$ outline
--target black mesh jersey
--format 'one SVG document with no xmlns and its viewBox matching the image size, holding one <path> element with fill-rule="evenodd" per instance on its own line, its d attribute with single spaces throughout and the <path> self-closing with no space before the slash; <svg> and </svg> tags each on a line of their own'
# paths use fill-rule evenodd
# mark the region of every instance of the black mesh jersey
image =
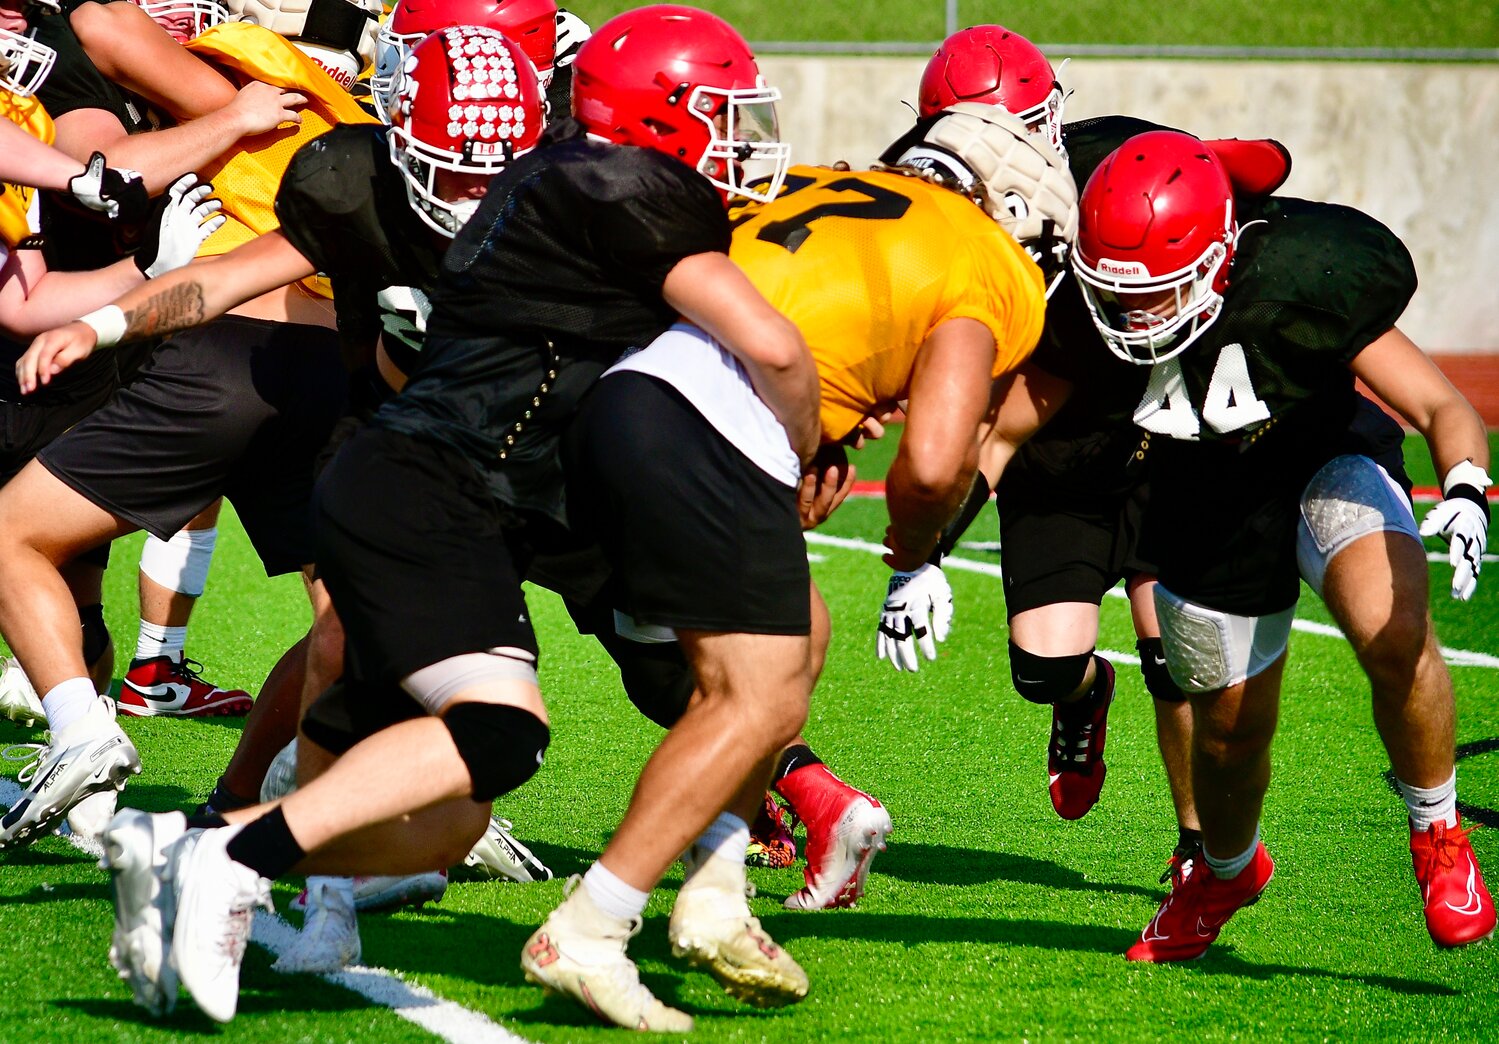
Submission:
<svg viewBox="0 0 1499 1044">
<path fill-rule="evenodd" d="M 457 446 L 479 468 L 499 502 L 563 521 L 564 511 L 559 454 L 559 434 L 592 381 L 628 347 L 646 345 L 678 318 L 660 294 L 665 278 L 680 260 L 693 254 L 729 251 L 730 231 L 723 202 L 710 182 L 681 162 L 657 151 L 595 143 L 570 118 L 551 127 L 539 147 L 496 176 L 477 212 L 458 235 L 443 262 L 422 357 L 405 390 L 376 416 L 378 425 Z"/>
<path fill-rule="evenodd" d="M 375 339 L 384 329 L 387 352 L 404 373 L 414 368 L 424 338 L 425 299 L 436 283 L 442 254 L 449 242 L 430 229 L 412 210 L 401 174 L 389 158 L 387 128 L 380 125 L 339 125 L 300 148 L 285 172 L 274 204 L 283 236 L 332 281 L 339 332 L 346 365 L 353 369 L 372 360 Z"/>
</svg>

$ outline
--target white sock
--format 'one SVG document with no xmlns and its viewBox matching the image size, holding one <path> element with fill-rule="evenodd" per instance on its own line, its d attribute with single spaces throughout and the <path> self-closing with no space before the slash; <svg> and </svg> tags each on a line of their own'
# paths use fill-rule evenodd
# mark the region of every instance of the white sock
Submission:
<svg viewBox="0 0 1499 1044">
<path fill-rule="evenodd" d="M 182 661 L 188 626 L 172 627 L 153 623 L 142 619 L 134 658 L 139 661 L 168 655 L 176 664 Z"/>
<path fill-rule="evenodd" d="M 201 530 L 181 530 L 165 542 L 149 536 L 142 551 L 140 562 L 140 571 L 161 586 L 192 597 L 198 597 L 203 593 L 216 542 L 217 528 Z"/>
<path fill-rule="evenodd" d="M 1455 769 L 1452 776 L 1444 783 L 1432 788 L 1418 788 L 1396 779 L 1397 787 L 1406 805 L 1415 832 L 1426 832 L 1434 822 L 1440 822 L 1449 827 L 1457 825 Z"/>
<path fill-rule="evenodd" d="M 354 905 L 354 878 L 348 877 L 309 875 L 306 879 L 306 886 L 309 908 L 321 900 L 321 886 L 333 892 L 342 894 L 348 906 L 352 909 Z"/>
<path fill-rule="evenodd" d="M 748 823 L 729 812 L 722 812 L 695 842 L 699 852 L 724 858 L 736 863 L 743 863 L 750 836 Z"/>
<path fill-rule="evenodd" d="M 1220 859 L 1207 852 L 1205 847 L 1203 851 L 1205 861 L 1216 877 L 1223 879 L 1231 879 L 1237 877 L 1251 862 L 1260 842 L 1260 834 L 1258 824 L 1254 835 L 1247 849 L 1238 855 L 1227 859 Z"/>
<path fill-rule="evenodd" d="M 595 862 L 583 876 L 583 885 L 596 906 L 607 915 L 628 920 L 636 918 L 642 914 L 650 893 L 634 888 L 616 876 L 599 862 Z"/>
<path fill-rule="evenodd" d="M 68 679 L 51 688 L 41 699 L 50 728 L 55 734 L 89 715 L 99 698 L 92 681 L 86 677 Z"/>
</svg>

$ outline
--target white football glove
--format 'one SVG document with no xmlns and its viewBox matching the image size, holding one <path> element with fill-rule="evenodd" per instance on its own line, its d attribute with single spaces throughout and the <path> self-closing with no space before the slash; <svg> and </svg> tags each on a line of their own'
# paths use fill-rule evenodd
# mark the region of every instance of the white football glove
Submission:
<svg viewBox="0 0 1499 1044">
<path fill-rule="evenodd" d="M 927 660 L 936 660 L 936 645 L 947 639 L 954 613 L 953 594 L 941 567 L 925 563 L 914 572 L 895 571 L 891 576 L 879 624 L 877 640 L 877 660 L 889 660 L 897 671 L 919 671 L 918 647 Z"/>
<path fill-rule="evenodd" d="M 1461 601 L 1468 601 L 1475 591 L 1485 549 L 1489 517 L 1485 493 L 1491 481 L 1483 469 L 1467 461 L 1462 461 L 1449 470 L 1442 484 L 1445 498 L 1430 510 L 1421 524 L 1419 532 L 1424 537 L 1439 536 L 1449 544 L 1449 559 L 1454 571 L 1450 596 Z"/>
<path fill-rule="evenodd" d="M 571 12 L 559 8 L 556 14 L 556 27 L 557 31 L 554 54 L 554 66 L 559 68 L 568 66 L 573 62 L 579 49 L 592 33 L 591 27 L 582 18 Z"/>
<path fill-rule="evenodd" d="M 161 201 L 162 210 L 150 229 L 147 238 L 135 256 L 136 263 L 147 278 L 154 278 L 190 263 L 205 240 L 225 223 L 226 217 L 218 212 L 223 203 L 216 198 L 209 198 L 214 188 L 210 182 L 200 182 L 196 174 L 190 173 L 181 177 L 170 186 Z"/>
<path fill-rule="evenodd" d="M 94 151 L 83 172 L 69 180 L 68 191 L 77 202 L 89 210 L 102 213 L 111 219 L 133 224 L 141 221 L 149 214 L 150 202 L 141 174 L 129 169 L 107 167 L 103 152 Z"/>
</svg>

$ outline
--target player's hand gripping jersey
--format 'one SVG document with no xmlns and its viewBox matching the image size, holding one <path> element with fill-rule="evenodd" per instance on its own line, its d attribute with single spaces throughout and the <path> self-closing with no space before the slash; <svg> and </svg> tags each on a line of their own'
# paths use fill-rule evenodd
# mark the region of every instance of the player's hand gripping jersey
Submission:
<svg viewBox="0 0 1499 1044">
<path fill-rule="evenodd" d="M 839 171 L 828 168 L 800 166 L 789 170 L 782 193 L 771 203 L 747 205 L 735 210 L 732 256 L 767 300 L 797 325 L 816 359 L 820 376 L 823 441 L 832 442 L 848 436 L 873 409 L 905 399 L 917 351 L 940 322 L 970 317 L 984 324 L 994 335 L 997 349 L 992 377 L 1010 371 L 1028 356 L 1039 338 L 1045 314 L 1045 288 L 1041 273 L 1017 242 L 973 202 L 947 189 L 896 173 Z"/>
<path fill-rule="evenodd" d="M 267 29 L 248 23 L 229 23 L 207 30 L 186 45 L 193 53 L 219 67 L 234 71 L 246 81 L 253 79 L 306 94 L 309 103 L 300 110 L 301 124 L 282 128 L 247 139 L 199 172 L 204 179 L 212 181 L 229 222 L 205 242 L 198 256 L 217 256 L 280 226 L 274 205 L 278 187 L 293 157 L 302 146 L 340 124 L 376 123 L 323 69 L 284 38 Z M 315 277 L 300 284 L 310 292 L 329 298 L 333 295 L 326 282 Z"/>
</svg>

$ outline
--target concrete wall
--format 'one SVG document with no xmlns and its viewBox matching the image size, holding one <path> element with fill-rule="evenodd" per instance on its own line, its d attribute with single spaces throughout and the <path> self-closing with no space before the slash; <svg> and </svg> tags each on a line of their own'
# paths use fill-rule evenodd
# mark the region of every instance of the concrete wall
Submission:
<svg viewBox="0 0 1499 1044">
<path fill-rule="evenodd" d="M 1414 256 L 1421 286 L 1400 325 L 1420 345 L 1434 351 L 1499 351 L 1499 65 L 1170 61 L 1080 59 L 1069 64 L 1061 77 L 1074 92 L 1065 110 L 1068 119 L 1122 112 L 1186 129 L 1203 137 L 1275 137 L 1290 147 L 1295 163 L 1284 194 L 1349 204 L 1378 218 L 1402 237 Z M 912 120 L 902 101 L 914 101 L 924 59 L 879 57 L 788 58 L 770 56 L 760 60 L 768 79 L 782 89 L 782 131 L 798 163 L 842 160 L 864 166 Z"/>
</svg>

